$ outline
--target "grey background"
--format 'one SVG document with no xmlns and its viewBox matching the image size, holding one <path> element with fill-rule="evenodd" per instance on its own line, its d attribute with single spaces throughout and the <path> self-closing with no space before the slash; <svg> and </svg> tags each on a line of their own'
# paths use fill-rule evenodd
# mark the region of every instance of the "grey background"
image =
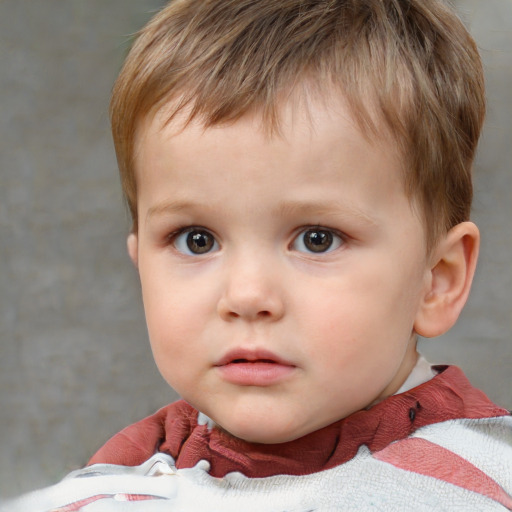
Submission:
<svg viewBox="0 0 512 512">
<path fill-rule="evenodd" d="M 125 253 L 125 237 L 130 225 L 123 206 L 108 126 L 107 107 L 110 89 L 128 46 L 128 35 L 137 30 L 163 1 L 149 0 L 0 0 L 0 498 L 57 481 L 70 470 L 82 466 L 100 445 L 116 431 L 177 398 L 158 375 L 148 346 L 137 277 Z M 482 229 L 483 243 L 480 264 L 471 298 L 459 323 L 449 334 L 438 339 L 421 341 L 421 349 L 434 362 L 455 362 L 464 368 L 474 383 L 503 405 L 512 408 L 511 381 L 512 345 L 510 339 L 512 316 L 512 173 L 512 0 L 461 0 L 456 4 L 479 44 L 485 62 L 489 102 L 489 114 L 476 168 L 474 218 Z"/>
</svg>

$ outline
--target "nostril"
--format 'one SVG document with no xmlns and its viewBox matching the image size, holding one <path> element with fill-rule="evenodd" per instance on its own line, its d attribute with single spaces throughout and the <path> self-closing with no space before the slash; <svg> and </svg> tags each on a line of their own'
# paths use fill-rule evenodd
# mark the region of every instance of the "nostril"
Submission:
<svg viewBox="0 0 512 512">
<path fill-rule="evenodd" d="M 226 321 L 233 321 L 243 319 L 249 321 L 271 321 L 278 320 L 282 317 L 284 310 L 283 304 L 279 298 L 274 298 L 267 293 L 255 294 L 236 295 L 234 292 L 226 293 L 219 300 L 217 307 L 218 314 Z"/>
<path fill-rule="evenodd" d="M 272 313 L 270 311 L 266 310 L 262 310 L 262 311 L 257 312 L 255 316 L 251 317 L 254 319 L 258 318 L 259 319 L 264 319 L 272 317 Z M 241 314 L 235 311 L 230 311 L 228 312 L 227 313 L 227 317 L 231 319 L 237 319 L 243 317 L 249 317 L 249 315 L 247 315 Z"/>
</svg>

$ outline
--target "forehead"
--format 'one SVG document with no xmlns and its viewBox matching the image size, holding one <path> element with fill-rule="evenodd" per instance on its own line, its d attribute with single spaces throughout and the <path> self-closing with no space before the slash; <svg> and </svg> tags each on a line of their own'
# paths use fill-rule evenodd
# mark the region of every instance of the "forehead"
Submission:
<svg viewBox="0 0 512 512">
<path fill-rule="evenodd" d="M 346 211 L 359 211 L 361 215 L 378 216 L 379 207 L 388 202 L 388 197 L 400 195 L 399 202 L 406 202 L 401 175 L 402 162 L 395 145 L 383 137 L 371 140 L 363 134 L 342 98 L 335 101 L 306 101 L 299 97 L 282 105 L 279 130 L 268 131 L 260 112 L 249 113 L 236 121 L 207 127 L 198 118 L 188 122 L 184 112 L 168 123 L 169 110 L 163 109 L 152 118 L 147 118 L 140 128 L 137 141 L 136 166 L 138 189 L 139 212 L 143 217 L 149 211 L 159 211 L 160 205 L 177 204 L 188 204 L 199 199 L 212 207 L 230 203 L 233 207 L 251 203 L 247 198 L 258 194 L 279 211 L 285 211 L 284 204 L 294 205 L 308 202 L 317 210 L 322 201 L 344 202 Z"/>
<path fill-rule="evenodd" d="M 228 118 L 214 121 L 209 113 L 197 113 L 194 105 L 181 106 L 179 98 L 168 101 L 154 112 L 150 112 L 137 123 L 135 134 L 135 156 L 140 155 L 144 145 L 154 139 L 165 139 L 169 141 L 176 137 L 201 137 L 207 131 L 214 133 L 227 135 L 234 126 L 253 131 L 254 135 L 268 144 L 284 141 L 290 143 L 307 140 L 311 143 L 322 144 L 322 137 L 327 141 L 325 130 L 342 131 L 344 139 L 351 140 L 352 144 L 364 143 L 387 153 L 399 161 L 403 160 L 396 140 L 372 100 L 368 99 L 364 104 L 351 105 L 336 86 L 320 87 L 315 80 L 306 80 L 280 93 L 274 109 L 267 109 L 254 107 Z"/>
</svg>

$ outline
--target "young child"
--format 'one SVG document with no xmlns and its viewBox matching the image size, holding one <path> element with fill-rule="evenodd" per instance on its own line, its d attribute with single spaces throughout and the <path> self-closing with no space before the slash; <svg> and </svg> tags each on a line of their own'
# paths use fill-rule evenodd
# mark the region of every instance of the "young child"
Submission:
<svg viewBox="0 0 512 512">
<path fill-rule="evenodd" d="M 479 231 L 469 219 L 472 194 L 471 167 L 484 115 L 483 75 L 476 46 L 458 18 L 438 0 L 174 0 L 142 30 L 115 85 L 111 107 L 112 126 L 124 191 L 134 221 L 127 251 L 139 271 L 150 340 L 155 360 L 164 378 L 184 398 L 117 434 L 90 460 L 90 467 L 72 474 L 55 487 L 28 495 L 10 504 L 9 510 L 206 510 L 210 511 L 405 510 L 512 510 L 512 420 L 507 411 L 491 403 L 456 367 L 430 366 L 416 351 L 417 336 L 436 337 L 453 327 L 468 296 L 478 254 Z"/>
</svg>

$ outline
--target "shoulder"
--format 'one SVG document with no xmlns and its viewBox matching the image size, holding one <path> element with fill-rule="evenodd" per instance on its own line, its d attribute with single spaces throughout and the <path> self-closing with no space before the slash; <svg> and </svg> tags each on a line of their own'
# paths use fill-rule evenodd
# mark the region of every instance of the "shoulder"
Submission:
<svg viewBox="0 0 512 512">
<path fill-rule="evenodd" d="M 99 449 L 89 461 L 88 465 L 100 463 L 113 464 L 127 466 L 135 466 L 141 464 L 159 450 L 161 444 L 165 442 L 171 456 L 176 457 L 184 438 L 186 438 L 197 422 L 197 411 L 184 401 L 180 400 L 162 408 L 155 413 L 125 428 L 116 434 Z"/>
<path fill-rule="evenodd" d="M 508 415 L 489 418 L 451 420 L 422 427 L 409 437 L 391 444 L 373 455 L 375 459 L 411 473 L 426 476 L 487 497 L 507 507 L 512 507 L 512 417 Z"/>
</svg>

